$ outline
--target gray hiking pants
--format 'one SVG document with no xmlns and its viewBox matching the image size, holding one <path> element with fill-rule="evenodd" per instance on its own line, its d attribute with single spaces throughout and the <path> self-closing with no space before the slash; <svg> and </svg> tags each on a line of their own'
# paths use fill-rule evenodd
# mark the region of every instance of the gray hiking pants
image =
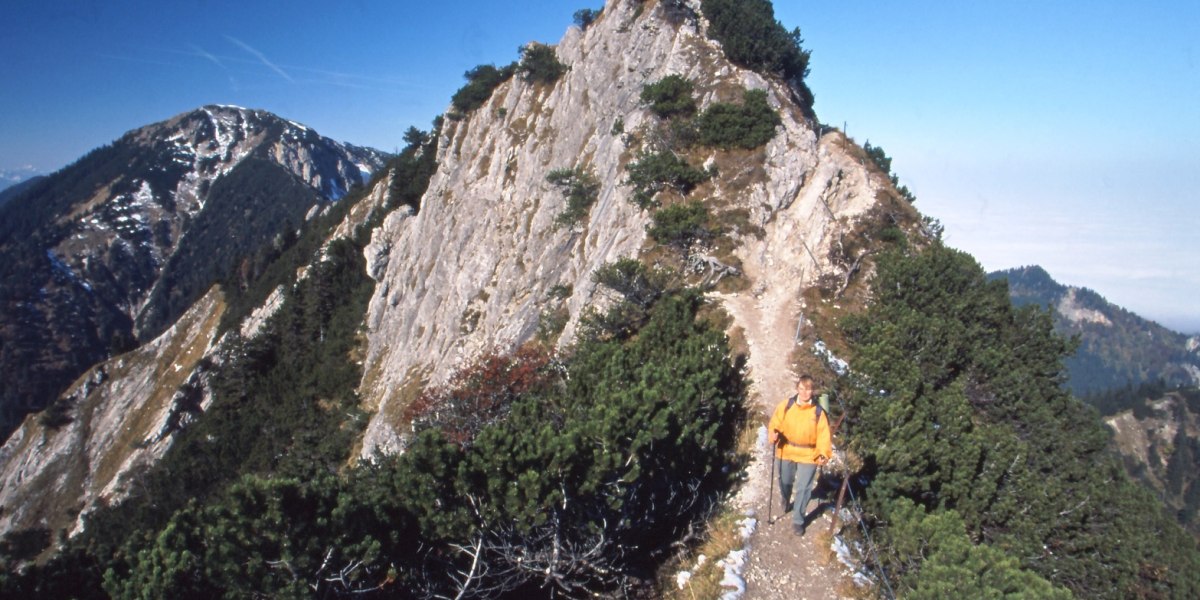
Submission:
<svg viewBox="0 0 1200 600">
<path fill-rule="evenodd" d="M 785 511 L 792 497 L 793 483 L 796 487 L 796 498 L 792 515 L 792 520 L 794 524 L 804 525 L 806 510 L 810 498 L 817 469 L 817 465 L 812 463 L 799 463 L 777 458 L 779 462 L 780 486 Z"/>
</svg>

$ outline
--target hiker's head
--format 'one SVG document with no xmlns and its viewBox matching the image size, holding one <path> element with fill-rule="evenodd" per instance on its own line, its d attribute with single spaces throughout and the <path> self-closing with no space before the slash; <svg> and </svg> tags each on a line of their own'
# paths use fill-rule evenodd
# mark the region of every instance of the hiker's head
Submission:
<svg viewBox="0 0 1200 600">
<path fill-rule="evenodd" d="M 814 391 L 814 382 L 812 377 L 806 374 L 800 376 L 797 381 L 796 390 L 797 398 L 802 401 L 807 401 L 811 399 Z"/>
</svg>

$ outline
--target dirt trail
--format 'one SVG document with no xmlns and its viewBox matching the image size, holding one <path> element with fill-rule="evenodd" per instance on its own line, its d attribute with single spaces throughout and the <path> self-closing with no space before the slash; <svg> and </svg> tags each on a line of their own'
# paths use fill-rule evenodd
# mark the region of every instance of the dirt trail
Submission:
<svg viewBox="0 0 1200 600">
<path fill-rule="evenodd" d="M 722 296 L 724 306 L 745 329 L 745 336 L 749 344 L 750 387 L 748 401 L 753 418 L 763 427 L 749 472 L 749 479 L 736 498 L 739 508 L 753 512 L 759 523 L 750 540 L 749 560 L 744 573 L 747 588 L 744 598 L 748 600 L 787 600 L 849 598 L 854 587 L 848 569 L 837 561 L 832 552 L 829 532 L 833 510 L 830 504 L 837 492 L 824 489 L 839 484 L 840 480 L 825 476 L 808 507 L 809 522 L 807 535 L 798 538 L 792 531 L 791 514 L 784 514 L 780 505 L 777 479 L 772 490 L 770 453 L 765 438 L 765 425 L 776 404 L 792 393 L 795 376 L 789 367 L 789 356 L 796 344 L 797 324 L 802 309 L 798 290 L 774 286 L 757 295 L 750 293 Z M 775 523 L 767 523 L 769 493 L 775 497 L 770 511 Z"/>
</svg>

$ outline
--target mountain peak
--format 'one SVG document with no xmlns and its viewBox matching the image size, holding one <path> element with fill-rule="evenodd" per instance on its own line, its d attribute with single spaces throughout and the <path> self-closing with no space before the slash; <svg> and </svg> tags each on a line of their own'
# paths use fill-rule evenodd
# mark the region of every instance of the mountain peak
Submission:
<svg viewBox="0 0 1200 600">
<path fill-rule="evenodd" d="M 1028 265 L 995 272 L 989 274 L 989 279 L 995 279 L 1002 278 L 1008 281 L 1010 288 L 1019 288 L 1023 290 L 1037 290 L 1045 293 L 1060 294 L 1066 291 L 1066 286 L 1059 284 L 1043 267 L 1036 265 Z"/>
<path fill-rule="evenodd" d="M 1200 385 L 1200 358 L 1189 348 L 1189 338 L 1113 304 L 1093 290 L 1058 283 L 1040 266 L 1026 266 L 988 274 L 990 279 L 1007 279 L 1009 286 L 1009 296 L 1016 306 L 1035 304 L 1052 310 L 1056 331 L 1065 336 L 1077 336 L 1080 344 L 1075 354 L 1066 360 L 1071 390 L 1080 395 L 1105 389 L 1161 379 L 1169 384 Z"/>
<path fill-rule="evenodd" d="M 262 110 L 223 105 L 207 105 L 128 132 L 112 144 L 99 149 L 5 201 L 0 226 L 0 259 L 17 266 L 6 272 L 0 285 L 13 294 L 13 302 L 27 307 L 29 314 L 0 313 L 0 331 L 72 349 L 63 356 L 32 346 L 4 354 L 0 368 L 9 373 L 32 367 L 31 377 L 0 383 L 0 398 L 22 398 L 22 409 L 4 407 L 0 435 L 6 435 L 24 412 L 42 407 L 86 368 L 137 339 L 151 339 L 176 319 L 216 281 L 229 277 L 235 265 L 272 243 L 285 229 L 293 231 L 319 206 L 341 199 L 350 189 L 362 185 L 387 157 L 382 152 L 336 142 L 307 127 Z"/>
</svg>

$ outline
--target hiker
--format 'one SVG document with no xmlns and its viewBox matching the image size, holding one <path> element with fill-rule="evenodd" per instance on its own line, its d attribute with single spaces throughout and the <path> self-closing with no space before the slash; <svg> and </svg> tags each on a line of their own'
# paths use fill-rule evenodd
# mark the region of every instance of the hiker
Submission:
<svg viewBox="0 0 1200 600">
<path fill-rule="evenodd" d="M 772 415 L 768 426 L 769 440 L 775 448 L 775 457 L 779 460 L 780 488 L 785 512 L 794 508 L 792 520 L 794 534 L 804 535 L 806 510 L 818 466 L 825 464 L 832 455 L 831 431 L 828 417 L 817 402 L 813 402 L 814 386 L 812 377 L 803 374 L 797 381 L 795 395 L 780 403 Z M 790 501 L 794 484 L 797 496 L 795 506 Z"/>
</svg>

